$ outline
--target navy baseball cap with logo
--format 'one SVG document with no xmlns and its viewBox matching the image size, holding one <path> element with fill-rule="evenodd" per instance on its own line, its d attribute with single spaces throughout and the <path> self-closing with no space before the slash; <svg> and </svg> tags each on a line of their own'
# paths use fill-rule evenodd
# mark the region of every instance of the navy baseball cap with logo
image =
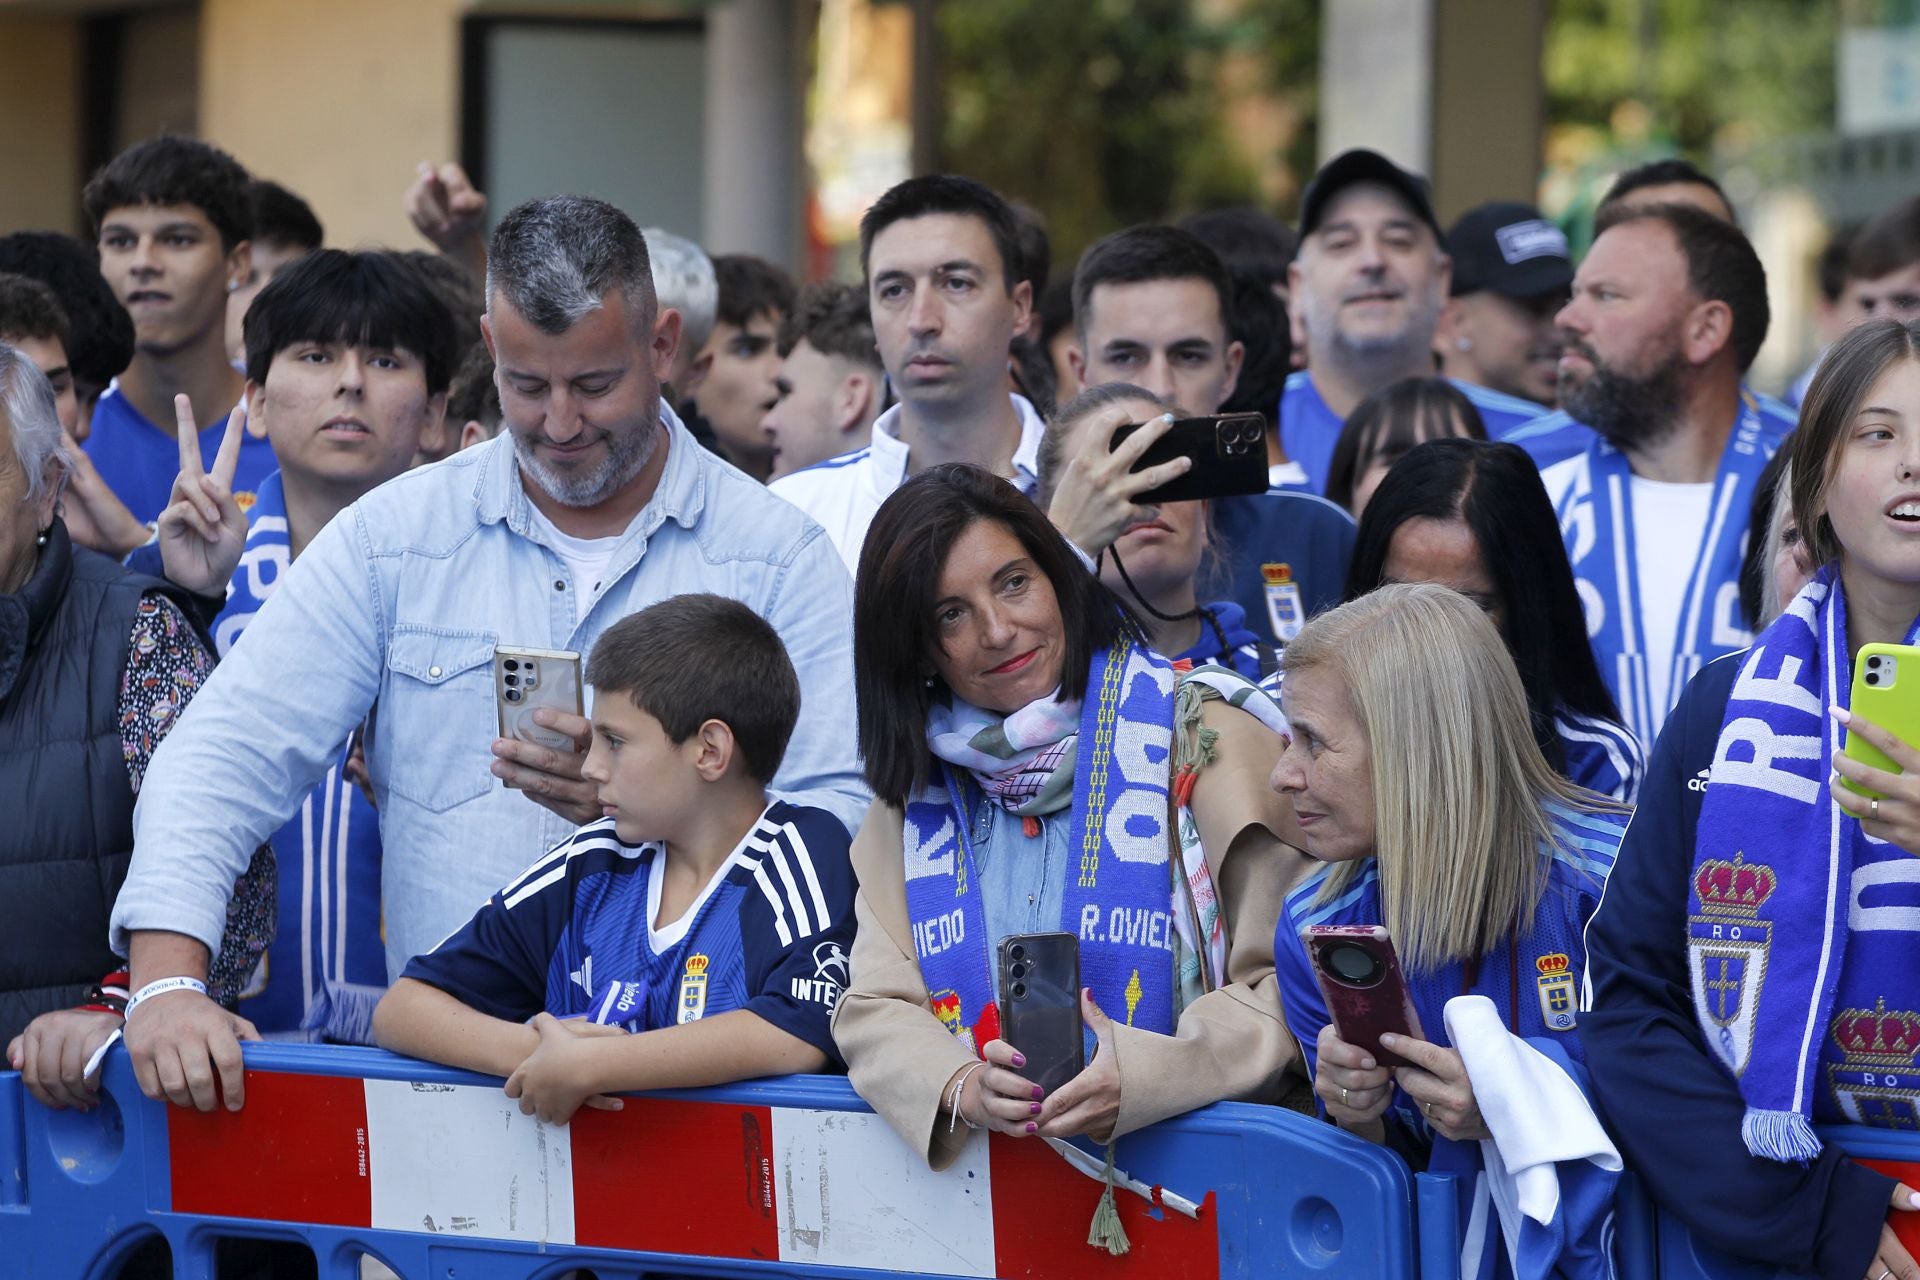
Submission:
<svg viewBox="0 0 1920 1280">
<path fill-rule="evenodd" d="M 1443 234 L 1433 209 L 1427 181 L 1421 176 L 1401 168 L 1379 153 L 1365 148 L 1355 148 L 1344 152 L 1325 163 L 1309 182 L 1302 197 L 1300 234 L 1303 238 L 1316 231 L 1328 205 L 1341 190 L 1358 183 L 1372 183 L 1384 186 L 1401 196 L 1420 220 L 1440 239 Z"/>
<path fill-rule="evenodd" d="M 1446 237 L 1446 248 L 1453 261 L 1451 293 L 1456 296 L 1485 291 L 1524 300 L 1565 293 L 1575 276 L 1566 235 L 1532 206 L 1516 202 L 1490 202 L 1463 213 Z"/>
</svg>

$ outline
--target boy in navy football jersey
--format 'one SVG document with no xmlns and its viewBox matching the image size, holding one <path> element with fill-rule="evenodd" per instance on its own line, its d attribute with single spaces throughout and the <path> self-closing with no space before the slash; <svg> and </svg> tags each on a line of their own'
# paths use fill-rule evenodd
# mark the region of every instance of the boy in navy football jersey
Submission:
<svg viewBox="0 0 1920 1280">
<path fill-rule="evenodd" d="M 680 595 L 609 627 L 590 653 L 585 678 L 594 689 L 593 740 L 582 775 L 597 784 L 606 817 L 582 827 L 491 898 L 465 927 L 408 965 L 374 1015 L 375 1038 L 391 1050 L 501 1076 L 525 1113 L 563 1124 L 583 1102 L 617 1110 L 616 1092 L 691 1087 L 841 1065 L 829 1029 L 831 1011 L 848 979 L 855 885 L 845 827 L 826 811 L 769 800 L 765 788 L 781 761 L 802 701 L 797 676 L 775 629 L 741 603 L 713 595 Z"/>
</svg>

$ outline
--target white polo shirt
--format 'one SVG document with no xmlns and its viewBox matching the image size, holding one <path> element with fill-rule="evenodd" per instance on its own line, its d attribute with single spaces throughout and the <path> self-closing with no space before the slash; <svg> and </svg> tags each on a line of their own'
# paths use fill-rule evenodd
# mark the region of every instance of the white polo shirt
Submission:
<svg viewBox="0 0 1920 1280">
<path fill-rule="evenodd" d="M 855 572 L 869 526 L 882 503 L 906 480 L 909 448 L 894 435 L 903 406 L 896 404 L 876 420 L 870 445 L 782 477 L 769 486 L 770 491 L 793 504 L 825 529 L 850 571 Z M 1021 439 L 1012 459 L 1016 474 L 1010 479 L 1021 492 L 1031 495 L 1037 484 L 1038 451 L 1045 424 L 1028 400 L 1016 394 L 1009 397 L 1021 421 Z"/>
</svg>

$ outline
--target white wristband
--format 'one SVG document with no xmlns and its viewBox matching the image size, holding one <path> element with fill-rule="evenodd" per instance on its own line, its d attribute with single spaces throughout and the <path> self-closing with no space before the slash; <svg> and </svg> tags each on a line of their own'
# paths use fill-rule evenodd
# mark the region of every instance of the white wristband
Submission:
<svg viewBox="0 0 1920 1280">
<path fill-rule="evenodd" d="M 142 987 L 128 1002 L 123 1019 L 130 1019 L 132 1013 L 140 1004 L 151 997 L 179 990 L 192 990 L 202 995 L 207 995 L 207 986 L 203 981 L 189 976 L 176 976 L 156 980 Z"/>
</svg>

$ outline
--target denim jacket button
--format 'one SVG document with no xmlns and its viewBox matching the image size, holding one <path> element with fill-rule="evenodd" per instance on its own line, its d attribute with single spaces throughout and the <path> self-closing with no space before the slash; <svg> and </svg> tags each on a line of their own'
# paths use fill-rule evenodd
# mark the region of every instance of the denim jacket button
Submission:
<svg viewBox="0 0 1920 1280">
<path fill-rule="evenodd" d="M 437 678 L 441 676 L 442 672 L 442 668 L 436 665 L 430 667 L 428 673 L 430 677 Z"/>
</svg>

